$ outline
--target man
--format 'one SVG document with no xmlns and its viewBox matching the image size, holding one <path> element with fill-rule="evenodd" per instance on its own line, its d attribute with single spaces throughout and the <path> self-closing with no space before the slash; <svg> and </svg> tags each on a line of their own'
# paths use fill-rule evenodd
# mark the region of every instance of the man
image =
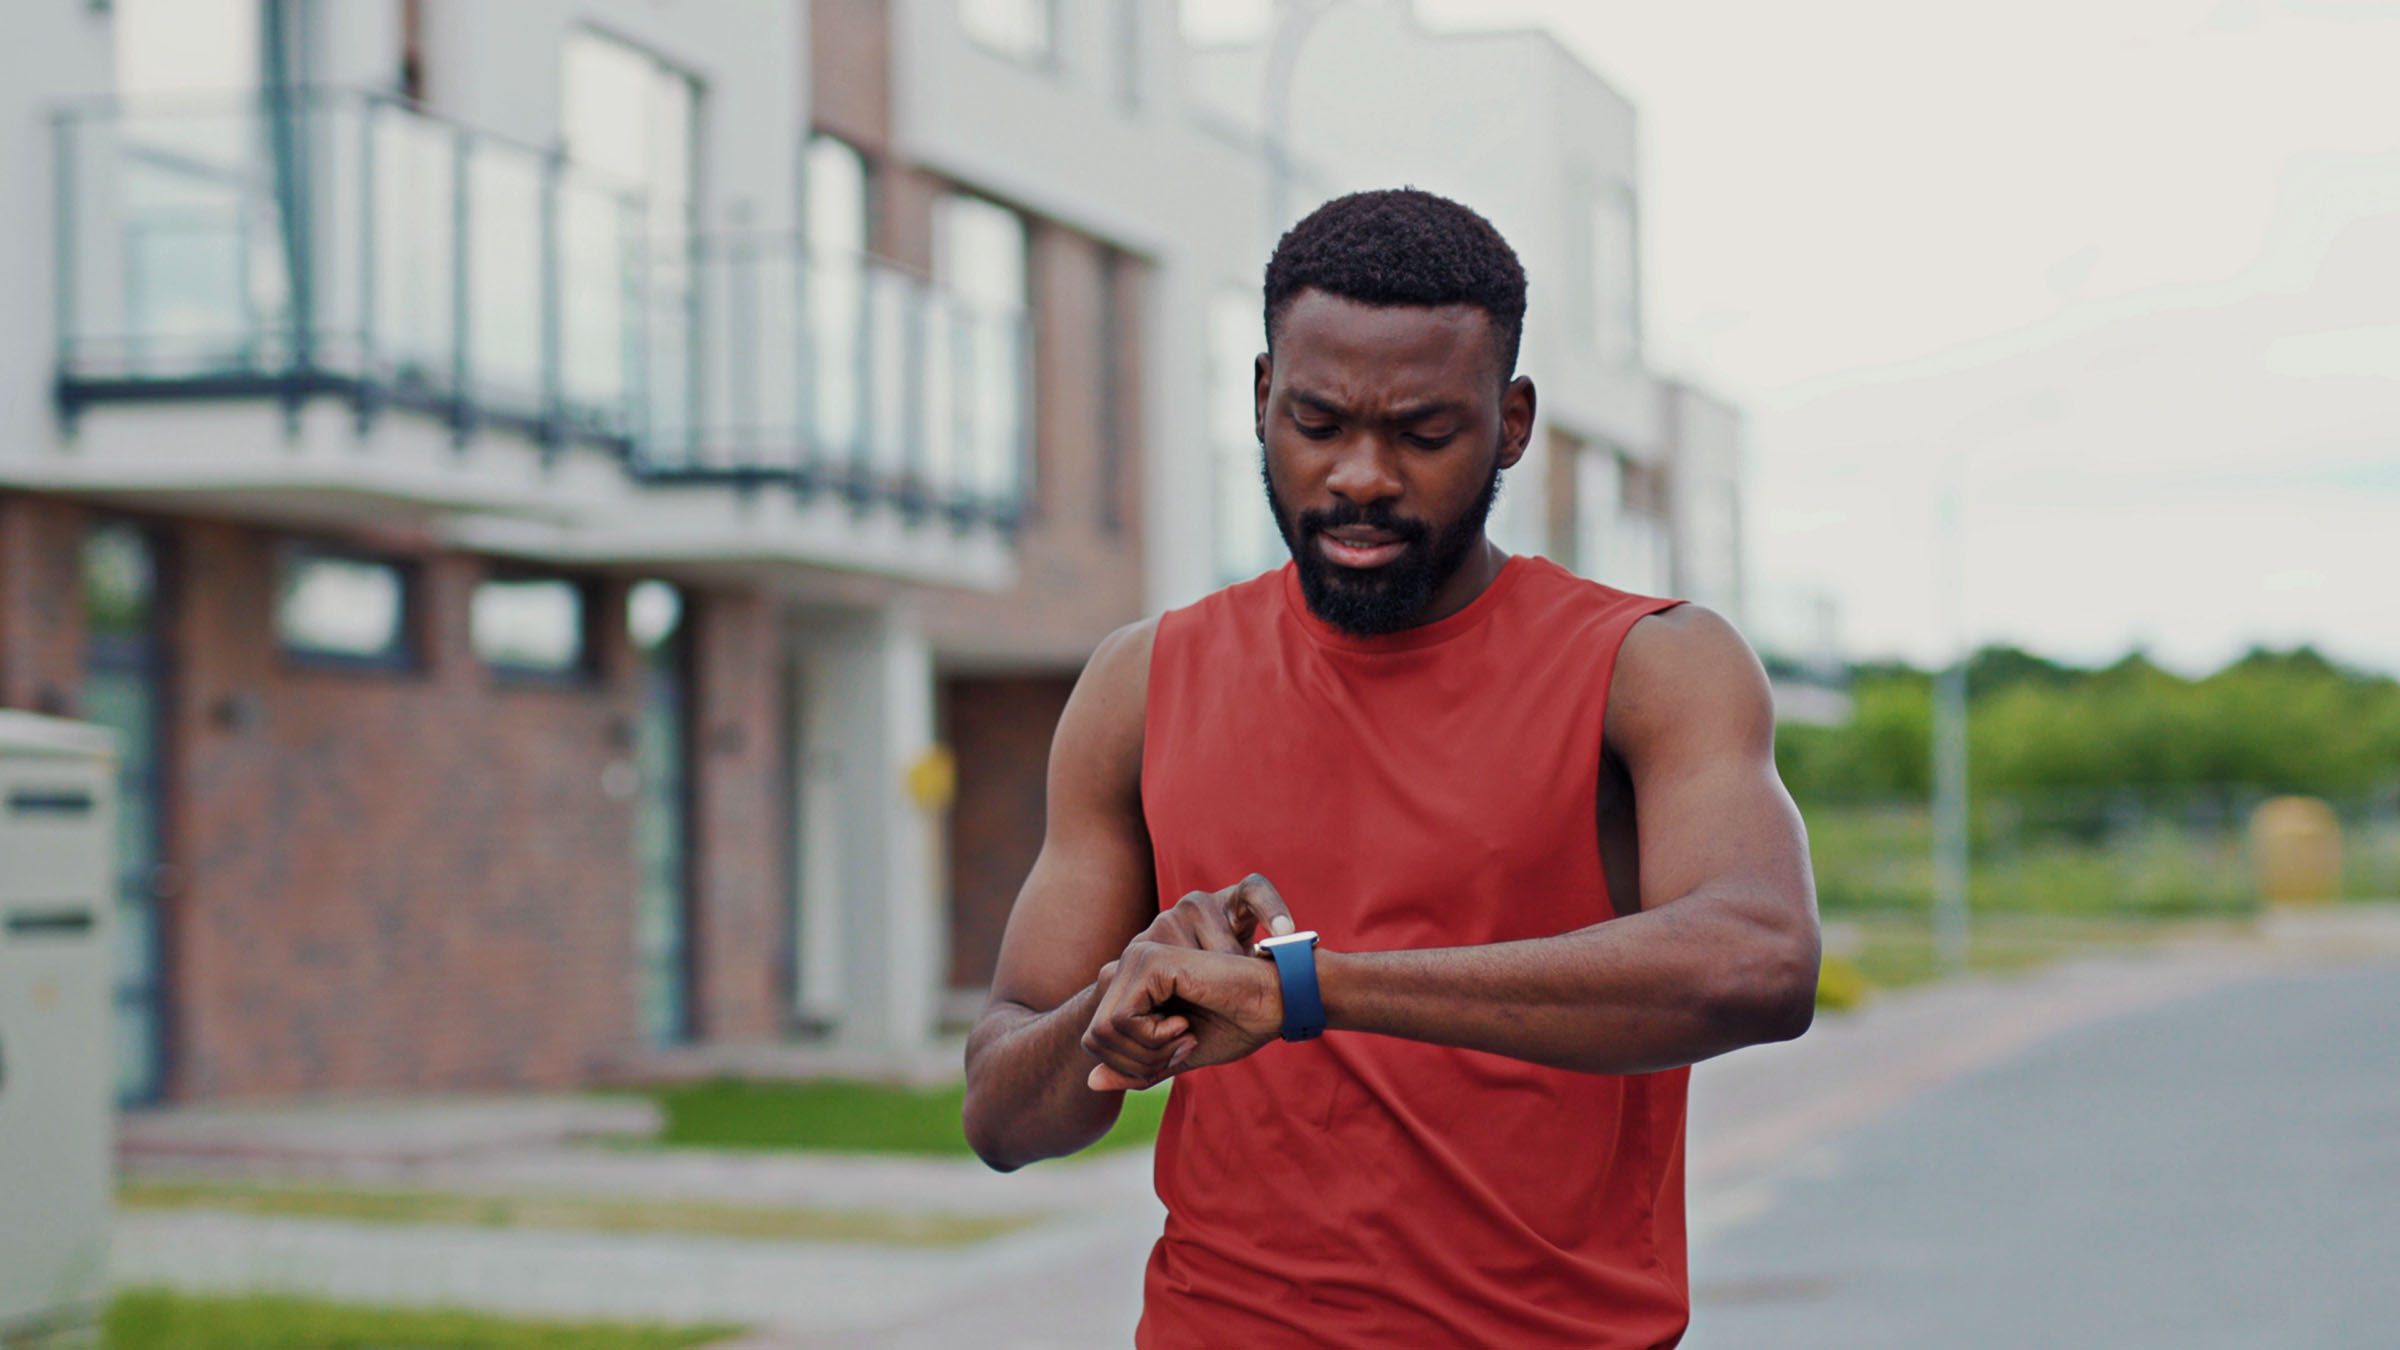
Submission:
<svg viewBox="0 0 2400 1350">
<path fill-rule="evenodd" d="M 1293 563 L 1105 640 L 1070 698 L 1052 749 L 1046 841 L 1010 918 L 989 1007 L 968 1045 L 967 1134 L 981 1158 L 1002 1171 L 1085 1147 L 1114 1123 L 1123 1092 L 1175 1079 L 1155 1163 L 1169 1219 L 1148 1265 L 1140 1345 L 1670 1345 L 1689 1319 L 1681 1193 L 1685 1065 L 1806 1030 L 1812 1013 L 1819 941 L 1802 825 L 1773 768 L 1770 696 L 1757 660 L 1720 617 L 1584 581 L 1541 559 L 1507 556 L 1483 534 L 1501 474 L 1524 455 L 1535 422 L 1534 386 L 1514 374 L 1526 289 L 1514 252 L 1479 214 L 1429 193 L 1393 190 L 1339 198 L 1292 228 L 1269 263 L 1254 402 L 1268 497 Z"/>
</svg>

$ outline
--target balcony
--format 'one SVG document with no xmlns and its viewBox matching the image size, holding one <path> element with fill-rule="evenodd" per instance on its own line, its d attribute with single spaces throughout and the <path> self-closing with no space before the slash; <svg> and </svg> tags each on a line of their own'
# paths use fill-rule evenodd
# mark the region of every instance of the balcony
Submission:
<svg viewBox="0 0 2400 1350">
<path fill-rule="evenodd" d="M 641 194 L 554 154 L 448 123 L 381 95 L 306 89 L 237 102 L 134 108 L 111 102 L 65 108 L 55 116 L 58 444 L 0 467 L 1 479 L 270 518 L 422 520 L 479 546 L 585 560 L 802 563 L 988 584 L 1003 582 L 1029 461 L 1030 336 L 1022 314 L 979 312 L 957 295 L 874 259 L 816 254 L 788 234 L 659 234 Z"/>
</svg>

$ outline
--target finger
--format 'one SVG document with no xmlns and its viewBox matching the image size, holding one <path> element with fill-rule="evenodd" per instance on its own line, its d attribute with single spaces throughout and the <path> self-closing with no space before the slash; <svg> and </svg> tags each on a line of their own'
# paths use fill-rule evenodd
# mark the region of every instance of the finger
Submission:
<svg viewBox="0 0 2400 1350">
<path fill-rule="evenodd" d="M 1262 875 L 1253 873 L 1234 888 L 1237 905 L 1250 917 L 1246 927 L 1263 926 L 1270 935 L 1286 935 L 1295 931 L 1297 926 L 1284 900 L 1274 886 Z"/>
<path fill-rule="evenodd" d="M 1195 909 L 1192 923 L 1195 945 L 1202 950 L 1239 955 L 1243 949 L 1244 939 L 1238 931 L 1225 903 L 1218 895 L 1212 894 Z"/>
<path fill-rule="evenodd" d="M 1225 942 L 1224 902 L 1215 891 L 1191 891 L 1153 922 L 1136 942 L 1158 942 L 1167 946 L 1190 946 L 1201 951 L 1219 951 L 1219 942 Z"/>
<path fill-rule="evenodd" d="M 1158 1077 L 1168 1069 L 1172 1052 L 1170 1046 L 1152 1047 L 1135 1045 L 1096 1029 L 1085 1037 L 1084 1048 L 1099 1064 L 1126 1078 L 1146 1081 Z"/>
<path fill-rule="evenodd" d="M 1121 1002 L 1113 999 L 1096 1014 L 1082 1039 L 1084 1050 L 1095 1058 L 1131 1077 L 1154 1077 L 1163 1072 L 1179 1038 L 1189 1035 L 1188 1018 L 1181 1014 L 1160 1015 L 1153 1009 L 1143 1007 L 1138 999 L 1129 998 Z M 1123 992 L 1133 994 L 1132 985 Z"/>
<path fill-rule="evenodd" d="M 1096 1091 L 1126 1091 L 1147 1090 L 1177 1073 L 1190 1058 L 1196 1049 L 1196 1041 L 1186 1038 L 1178 1043 L 1174 1053 L 1158 1072 L 1143 1074 L 1130 1074 L 1104 1063 L 1095 1067 L 1087 1077 L 1087 1086 Z"/>
<path fill-rule="evenodd" d="M 1098 1092 L 1120 1092 L 1145 1089 L 1151 1085 L 1150 1081 L 1129 1077 L 1105 1064 L 1094 1066 L 1087 1078 L 1087 1086 Z"/>
</svg>

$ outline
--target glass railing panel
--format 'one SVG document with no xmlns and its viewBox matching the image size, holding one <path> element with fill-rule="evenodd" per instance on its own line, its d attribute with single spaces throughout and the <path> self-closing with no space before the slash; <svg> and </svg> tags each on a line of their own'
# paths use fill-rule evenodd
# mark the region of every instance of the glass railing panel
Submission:
<svg viewBox="0 0 2400 1350">
<path fill-rule="evenodd" d="M 468 141 L 463 150 L 466 156 L 468 320 L 466 336 L 475 402 L 493 411 L 539 415 L 545 404 L 544 300 L 545 264 L 543 189 L 546 157 L 518 147 L 489 141 Z"/>
<path fill-rule="evenodd" d="M 813 449 L 806 434 L 804 373 L 806 328 L 803 317 L 804 257 L 787 239 L 756 244 L 741 253 L 728 313 L 730 333 L 723 351 L 732 382 L 729 411 L 743 448 L 755 454 L 758 461 L 783 469 L 811 468 Z"/>
<path fill-rule="evenodd" d="M 702 430 L 699 331 L 699 277 L 689 236 L 651 236 L 645 242 L 640 270 L 638 327 L 643 389 L 637 404 L 645 462 L 654 466 L 687 466 L 698 460 Z"/>
<path fill-rule="evenodd" d="M 691 456 L 700 468 L 790 471 L 807 466 L 808 450 L 803 415 L 805 367 L 801 258 L 788 236 L 725 235 L 707 240 L 700 253 L 697 300 L 700 370 L 697 431 Z"/>
<path fill-rule="evenodd" d="M 385 401 L 459 414 L 466 429 L 492 414 L 571 434 L 621 438 L 647 470 L 757 471 L 917 506 L 1009 517 L 1024 493 L 1029 435 L 1029 331 L 1023 313 L 985 311 L 899 267 L 850 253 L 811 254 L 794 235 L 661 236 L 641 197 L 551 153 L 462 129 L 381 95 L 312 92 L 280 105 L 255 99 L 149 110 L 94 104 L 57 120 L 61 373 L 91 394 L 101 379 L 356 377 L 362 415 Z"/>
<path fill-rule="evenodd" d="M 923 343 L 919 370 L 921 445 L 918 457 L 919 488 L 935 503 L 946 501 L 959 474 L 972 436 L 967 422 L 973 399 L 973 375 L 970 363 L 973 335 L 969 314 L 948 295 L 928 291 L 921 304 Z"/>
<path fill-rule="evenodd" d="M 1028 419 L 1030 411 L 1029 329 L 1022 315 L 1015 312 L 972 311 L 964 324 L 967 386 L 962 419 L 964 445 L 955 491 L 961 501 L 991 511 L 1013 510 L 1025 490 L 1030 468 Z"/>
<path fill-rule="evenodd" d="M 182 109 L 154 114 L 117 113 L 64 124 L 62 189 L 73 256 L 63 267 L 69 288 L 63 317 L 72 354 L 95 373 L 133 378 L 178 378 L 276 367 L 285 360 L 291 324 L 290 268 L 300 243 L 284 229 L 281 193 L 289 188 L 291 168 L 271 154 L 266 119 L 253 104 L 240 109 Z"/>
<path fill-rule="evenodd" d="M 460 136 L 453 128 L 431 121 L 389 102 L 375 101 L 365 105 L 369 166 L 365 195 L 372 215 L 367 238 L 367 340 L 376 374 L 404 395 L 424 397 L 452 394 L 457 360 L 457 245 L 460 235 Z"/>
<path fill-rule="evenodd" d="M 350 375 L 362 374 L 365 308 L 370 292 L 364 271 L 371 224 L 368 182 L 371 166 L 363 145 L 370 129 L 366 96 L 345 91 L 311 90 L 290 95 L 293 116 L 284 141 L 296 149 L 308 187 L 304 208 L 307 259 L 293 274 L 306 282 L 294 294 L 306 317 L 305 332 L 310 366 Z"/>
<path fill-rule="evenodd" d="M 910 441 L 921 432 L 912 412 L 921 345 L 917 283 L 906 275 L 880 267 L 869 267 L 864 274 L 867 325 L 866 442 L 860 468 L 865 484 L 874 490 L 895 494 L 906 484 L 910 469 Z"/>
<path fill-rule="evenodd" d="M 627 406 L 637 384 L 639 285 L 638 253 L 643 225 L 638 201 L 607 184 L 571 171 L 561 174 L 557 204 L 560 299 L 561 387 L 569 421 L 579 429 L 621 435 L 627 430 Z"/>
<path fill-rule="evenodd" d="M 865 261 L 855 255 L 826 254 L 813 257 L 809 263 L 806 298 L 807 330 L 806 396 L 810 445 L 820 460 L 840 470 L 858 462 L 863 454 L 867 358 Z"/>
</svg>

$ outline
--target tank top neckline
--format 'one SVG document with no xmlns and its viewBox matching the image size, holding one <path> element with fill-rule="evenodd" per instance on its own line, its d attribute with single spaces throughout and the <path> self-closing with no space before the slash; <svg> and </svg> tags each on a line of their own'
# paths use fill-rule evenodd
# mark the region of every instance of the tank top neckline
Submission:
<svg viewBox="0 0 2400 1350">
<path fill-rule="evenodd" d="M 1296 563 L 1287 561 L 1282 567 L 1281 585 L 1288 614 L 1306 635 L 1319 645 L 1353 653 L 1382 654 L 1417 651 L 1449 641 L 1484 623 L 1531 566 L 1529 555 L 1511 554 L 1485 589 L 1458 611 L 1442 619 L 1389 634 L 1357 636 L 1332 627 L 1310 611 L 1300 585 Z"/>
</svg>

